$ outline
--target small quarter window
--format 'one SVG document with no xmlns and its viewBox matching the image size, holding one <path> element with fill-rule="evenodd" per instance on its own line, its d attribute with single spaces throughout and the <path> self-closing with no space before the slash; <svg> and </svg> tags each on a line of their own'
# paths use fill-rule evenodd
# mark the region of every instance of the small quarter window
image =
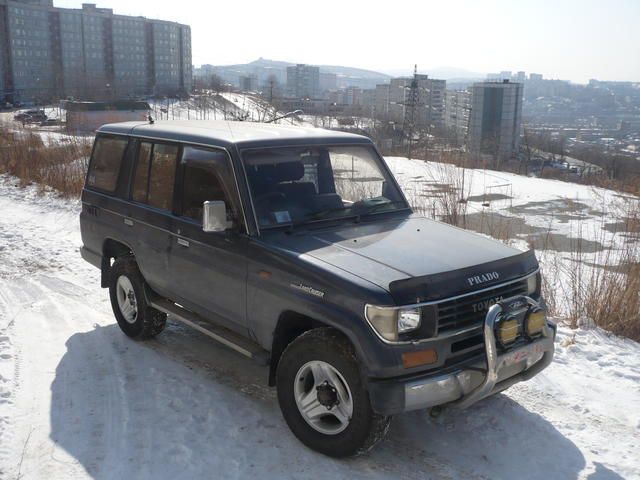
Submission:
<svg viewBox="0 0 640 480">
<path fill-rule="evenodd" d="M 109 192 L 114 192 L 116 188 L 119 174 L 123 158 L 128 142 L 126 138 L 97 137 L 91 161 L 87 179 L 87 186 L 94 187 Z"/>
</svg>

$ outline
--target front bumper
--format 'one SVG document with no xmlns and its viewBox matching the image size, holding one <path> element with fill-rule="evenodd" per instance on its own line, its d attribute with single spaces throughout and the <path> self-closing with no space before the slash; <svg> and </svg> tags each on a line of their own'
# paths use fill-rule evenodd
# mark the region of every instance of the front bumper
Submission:
<svg viewBox="0 0 640 480">
<path fill-rule="evenodd" d="M 426 376 L 404 380 L 388 380 L 369 383 L 369 391 L 373 409 L 378 413 L 387 415 L 444 405 L 460 408 L 465 408 L 482 399 L 499 392 L 518 382 L 528 380 L 539 373 L 551 363 L 554 353 L 555 325 L 548 322 L 545 326 L 542 335 L 533 341 L 512 349 L 500 355 L 496 346 L 494 331 L 494 324 L 502 312 L 501 304 L 495 304 L 486 315 L 483 330 L 486 359 L 445 374 L 430 374 Z M 530 302 L 536 304 L 532 299 L 526 299 Z"/>
</svg>

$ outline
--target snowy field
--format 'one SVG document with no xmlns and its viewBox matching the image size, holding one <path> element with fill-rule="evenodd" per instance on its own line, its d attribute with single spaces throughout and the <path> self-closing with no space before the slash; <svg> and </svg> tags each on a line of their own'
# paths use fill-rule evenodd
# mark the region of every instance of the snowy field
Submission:
<svg viewBox="0 0 640 480">
<path fill-rule="evenodd" d="M 200 335 L 172 322 L 161 336 L 148 342 L 133 342 L 120 332 L 111 313 L 107 292 L 99 288 L 99 272 L 79 258 L 78 203 L 38 196 L 35 188 L 19 189 L 12 178 L 0 176 L 0 301 L 0 479 L 57 479 L 296 478 L 300 479 L 335 478 L 486 479 L 505 478 L 560 479 L 601 479 L 640 478 L 640 346 L 634 342 L 612 337 L 597 329 L 575 331 L 560 325 L 556 361 L 539 376 L 457 414 L 447 412 L 433 420 L 425 411 L 396 416 L 386 441 L 364 457 L 340 461 L 326 458 L 303 447 L 290 433 L 279 412 L 274 390 L 266 387 L 267 370 Z M 502 209 L 565 197 L 596 201 L 590 189 L 571 184 L 477 171 L 472 193 L 485 195 L 486 186 L 510 183 L 520 193 Z M 391 158 L 388 162 L 407 188 L 427 188 L 423 163 Z M 535 215 L 529 214 L 526 221 L 536 222 Z M 568 228 L 566 223 L 558 222 L 557 229 Z"/>
</svg>

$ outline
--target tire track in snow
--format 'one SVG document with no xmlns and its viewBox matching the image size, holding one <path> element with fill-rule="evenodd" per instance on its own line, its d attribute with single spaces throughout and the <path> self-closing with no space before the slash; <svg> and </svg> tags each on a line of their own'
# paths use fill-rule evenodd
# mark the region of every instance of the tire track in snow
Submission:
<svg viewBox="0 0 640 480">
<path fill-rule="evenodd" d="M 16 352 L 11 340 L 12 334 L 11 330 L 13 323 L 13 318 L 10 300 L 6 293 L 4 282 L 0 278 L 0 440 L 0 478 L 4 478 L 5 474 L 2 465 L 4 465 L 9 455 L 8 445 L 13 444 L 13 434 L 11 426 L 12 411 L 14 407 L 13 393 L 16 387 L 18 377 L 17 364 L 15 360 Z"/>
</svg>

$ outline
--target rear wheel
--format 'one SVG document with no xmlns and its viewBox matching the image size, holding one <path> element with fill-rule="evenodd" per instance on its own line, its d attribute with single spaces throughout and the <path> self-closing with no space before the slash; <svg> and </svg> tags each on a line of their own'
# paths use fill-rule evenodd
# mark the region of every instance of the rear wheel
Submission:
<svg viewBox="0 0 640 480">
<path fill-rule="evenodd" d="M 300 441 L 309 447 L 329 456 L 338 457 L 356 455 L 367 451 L 385 436 L 392 418 L 379 415 L 372 410 L 367 392 L 362 382 L 354 349 L 348 340 L 333 329 L 319 328 L 305 333 L 292 342 L 284 352 L 278 364 L 277 377 L 278 398 L 284 418 L 292 431 Z"/>
<path fill-rule="evenodd" d="M 164 329 L 167 315 L 149 306 L 145 294 L 145 281 L 133 257 L 123 257 L 116 259 L 110 270 L 109 290 L 112 308 L 118 324 L 123 332 L 130 337 L 138 339 L 150 338 L 160 333 Z"/>
</svg>

